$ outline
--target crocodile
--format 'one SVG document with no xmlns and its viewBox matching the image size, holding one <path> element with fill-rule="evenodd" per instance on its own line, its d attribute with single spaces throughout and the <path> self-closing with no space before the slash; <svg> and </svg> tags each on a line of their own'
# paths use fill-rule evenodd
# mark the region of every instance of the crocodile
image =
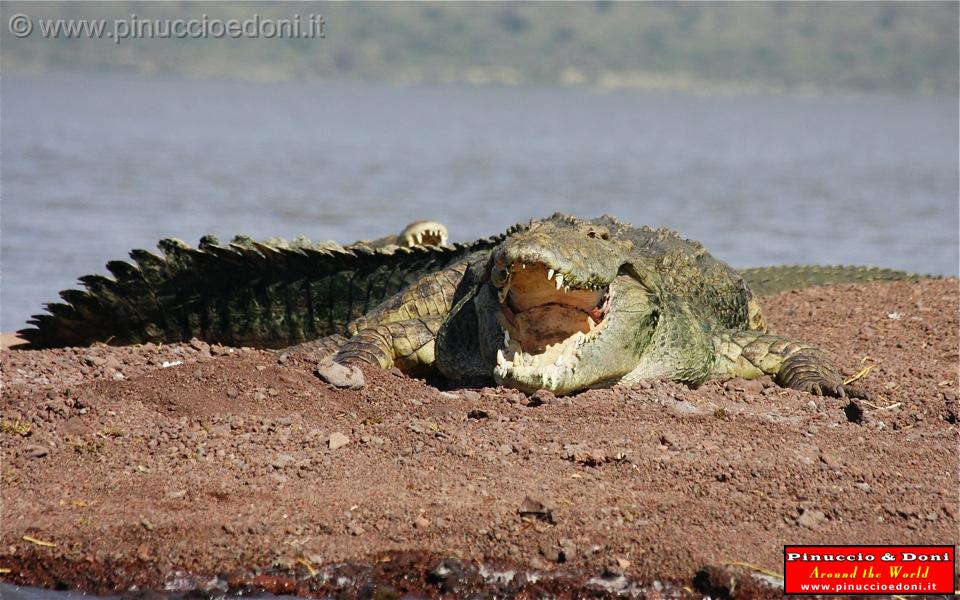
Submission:
<svg viewBox="0 0 960 600">
<path fill-rule="evenodd" d="M 50 315 L 37 316 L 21 335 L 34 347 L 107 341 L 114 343 L 185 340 L 194 337 L 231 344 L 284 348 L 345 364 L 368 363 L 413 374 L 439 374 L 453 381 L 488 380 L 529 393 L 543 389 L 559 394 L 653 378 L 668 378 L 695 386 L 712 379 L 771 376 L 781 386 L 836 396 L 863 394 L 844 384 L 842 375 L 822 350 L 804 342 L 780 337 L 766 330 L 758 295 L 820 284 L 916 278 L 902 271 L 860 267 L 784 267 L 737 270 L 710 255 L 699 242 L 683 239 L 675 231 L 632 226 L 610 217 L 584 219 L 558 214 L 511 228 L 502 234 L 464 244 L 352 245 L 269 244 L 245 240 L 224 247 L 207 238 L 197 249 L 169 239 L 161 242 L 162 257 L 141 250 L 130 253 L 136 265 L 117 261 L 107 264 L 115 279 L 98 276 L 81 278 L 88 290 L 62 292 L 67 304 L 49 304 Z"/>
</svg>

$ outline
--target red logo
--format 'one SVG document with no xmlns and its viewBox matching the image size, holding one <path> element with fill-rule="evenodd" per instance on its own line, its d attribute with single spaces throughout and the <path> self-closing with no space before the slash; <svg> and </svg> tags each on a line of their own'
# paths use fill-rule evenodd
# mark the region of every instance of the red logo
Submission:
<svg viewBox="0 0 960 600">
<path fill-rule="evenodd" d="M 900 595 L 923 594 L 954 594 L 955 547 L 946 545 L 896 546 L 864 546 L 843 545 L 839 546 L 784 546 L 784 594 L 877 594 Z"/>
</svg>

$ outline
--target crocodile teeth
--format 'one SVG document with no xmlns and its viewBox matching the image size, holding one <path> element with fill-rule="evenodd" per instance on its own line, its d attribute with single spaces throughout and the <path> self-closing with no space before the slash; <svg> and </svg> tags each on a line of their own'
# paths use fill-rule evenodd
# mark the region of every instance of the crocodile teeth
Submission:
<svg viewBox="0 0 960 600">
<path fill-rule="evenodd" d="M 519 352 L 514 352 L 513 360 L 513 364 L 520 364 L 521 360 L 521 356 Z"/>
<path fill-rule="evenodd" d="M 423 241 L 423 235 L 422 233 L 418 233 L 416 236 L 417 243 L 422 245 Z"/>
<path fill-rule="evenodd" d="M 557 274 L 555 281 L 557 291 L 558 289 L 559 291 L 563 284 L 563 275 L 561 274 Z"/>
<path fill-rule="evenodd" d="M 596 324 L 592 317 L 588 316 L 587 318 L 589 326 L 589 328 L 592 332 L 596 327 Z"/>
<path fill-rule="evenodd" d="M 552 268 L 548 270 L 547 277 L 548 280 L 552 280 L 554 276 L 555 271 Z"/>
<path fill-rule="evenodd" d="M 504 346 L 509 346 L 510 340 L 509 332 L 506 330 L 504 330 Z"/>
<path fill-rule="evenodd" d="M 498 349 L 497 354 L 497 362 L 498 366 L 505 366 L 507 365 L 507 361 L 502 350 L 503 349 Z"/>
</svg>

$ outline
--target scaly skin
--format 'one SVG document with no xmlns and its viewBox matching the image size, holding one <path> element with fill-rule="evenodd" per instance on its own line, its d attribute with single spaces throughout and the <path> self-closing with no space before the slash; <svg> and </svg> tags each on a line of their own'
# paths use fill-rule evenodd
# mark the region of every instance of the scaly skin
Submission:
<svg viewBox="0 0 960 600">
<path fill-rule="evenodd" d="M 225 344 L 280 348 L 329 335 L 347 333 L 347 325 L 425 274 L 440 269 L 474 251 L 493 247 L 503 236 L 448 246 L 426 245 L 398 246 L 382 244 L 384 239 L 357 243 L 344 247 L 334 242 L 312 243 L 307 239 L 257 241 L 241 235 L 225 246 L 212 236 L 205 236 L 197 249 L 173 238 L 160 241 L 161 255 L 142 250 L 131 251 L 133 262 L 113 261 L 106 265 L 113 278 L 95 275 L 80 278 L 87 290 L 67 290 L 60 293 L 65 302 L 46 305 L 51 314 L 35 315 L 30 323 L 35 326 L 18 332 L 30 348 L 82 346 L 100 342 L 114 345 L 186 341 L 194 337 Z M 432 222 L 419 222 L 406 227 L 399 239 L 438 230 L 445 236 L 446 229 Z"/>
<path fill-rule="evenodd" d="M 302 240 L 264 244 L 241 238 L 226 248 L 206 238 L 198 250 L 170 241 L 161 243 L 165 257 L 133 252 L 137 267 L 118 262 L 107 265 L 118 279 L 84 277 L 89 292 L 64 292 L 72 306 L 52 306 L 53 317 L 38 317 L 40 328 L 21 333 L 37 346 L 89 339 L 89 331 L 124 333 L 111 342 L 186 339 L 193 336 L 226 343 L 279 347 L 306 341 L 293 349 L 321 357 L 336 352 L 336 360 L 398 367 L 408 373 L 438 372 L 452 379 L 488 379 L 529 392 L 545 388 L 561 394 L 617 383 L 628 385 L 644 378 L 666 377 L 696 385 L 712 378 L 772 376 L 779 384 L 822 394 L 847 395 L 840 373 L 819 350 L 801 342 L 780 338 L 766 332 L 760 308 L 747 282 L 756 282 L 764 292 L 827 283 L 916 277 L 906 273 L 862 268 L 786 267 L 737 271 L 710 256 L 701 245 L 663 229 L 636 228 L 607 217 L 585 220 L 559 215 L 508 230 L 505 235 L 454 247 L 373 250 L 368 242 L 345 248 L 329 242 L 316 246 Z"/>
<path fill-rule="evenodd" d="M 861 392 L 844 386 L 842 375 L 821 351 L 805 343 L 767 334 L 758 302 L 741 274 L 710 256 L 700 244 L 663 229 L 635 228 L 607 217 L 588 221 L 557 214 L 510 234 L 490 252 L 478 252 L 436 274 L 429 275 L 350 327 L 353 337 L 342 346 L 334 359 L 342 363 L 363 362 L 409 371 L 437 371 L 451 379 L 491 377 L 499 384 L 530 392 L 545 388 L 561 395 L 616 383 L 629 385 L 642 379 L 666 377 L 696 385 L 710 379 L 770 375 L 781 385 L 820 394 L 842 396 Z M 843 281 L 846 272 L 852 280 L 910 278 L 908 274 L 858 268 L 838 269 L 789 268 L 752 271 L 769 288 L 775 288 L 777 275 L 809 284 L 821 277 L 830 282 Z"/>
</svg>

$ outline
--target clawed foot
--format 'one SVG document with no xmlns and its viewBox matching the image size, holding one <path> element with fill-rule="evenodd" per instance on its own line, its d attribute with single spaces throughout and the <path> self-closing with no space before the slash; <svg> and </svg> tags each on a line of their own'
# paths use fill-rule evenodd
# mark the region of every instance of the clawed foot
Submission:
<svg viewBox="0 0 960 600">
<path fill-rule="evenodd" d="M 864 398 L 869 398 L 868 392 L 856 386 L 844 386 L 843 381 L 843 376 L 822 351 L 814 348 L 808 348 L 799 351 L 787 358 L 783 363 L 776 377 L 777 383 L 782 386 L 807 392 L 820 396 Z"/>
</svg>

